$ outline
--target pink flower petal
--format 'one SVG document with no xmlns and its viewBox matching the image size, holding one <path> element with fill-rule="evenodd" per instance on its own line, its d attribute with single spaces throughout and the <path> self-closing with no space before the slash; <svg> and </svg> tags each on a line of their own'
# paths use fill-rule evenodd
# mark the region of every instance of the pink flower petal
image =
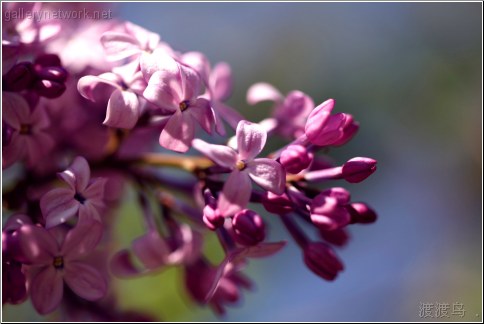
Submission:
<svg viewBox="0 0 484 324">
<path fill-rule="evenodd" d="M 186 112 L 192 115 L 193 117 L 207 133 L 211 134 L 214 123 L 214 114 L 209 101 L 203 98 L 198 98 L 195 104 L 189 107 Z"/>
<path fill-rule="evenodd" d="M 26 143 L 27 139 L 25 136 L 14 133 L 12 136 L 11 142 L 6 146 L 2 146 L 2 168 L 7 168 L 16 162 L 20 161 L 26 156 L 27 152 L 27 145 Z"/>
<path fill-rule="evenodd" d="M 64 279 L 67 285 L 79 296 L 87 300 L 93 301 L 101 299 L 107 293 L 107 283 L 99 271 L 91 266 L 81 262 L 73 261 L 66 263 L 64 271 L 65 271 Z"/>
<path fill-rule="evenodd" d="M 281 164 L 271 159 L 265 158 L 259 158 L 247 163 L 247 168 L 250 178 L 260 186 L 264 189 L 276 194 L 280 195 L 284 193 L 286 180 L 285 177 L 285 173 L 284 169 Z"/>
<path fill-rule="evenodd" d="M 139 275 L 144 271 L 138 269 L 132 257 L 132 254 L 128 250 L 124 249 L 116 253 L 112 258 L 110 262 L 110 268 L 112 273 L 116 276 L 122 278 L 127 278 Z"/>
<path fill-rule="evenodd" d="M 176 80 L 177 76 L 173 75 L 171 72 L 163 70 L 154 72 L 150 79 L 146 88 L 143 93 L 144 98 L 159 107 L 172 111 L 179 110 L 179 105 L 182 100 L 182 91 Z"/>
<path fill-rule="evenodd" d="M 54 140 L 47 134 L 43 132 L 38 132 L 31 135 L 27 135 L 25 143 L 26 147 L 26 161 L 29 166 L 32 167 L 36 166 L 42 158 L 46 157 L 46 156 L 55 145 Z"/>
<path fill-rule="evenodd" d="M 49 228 L 56 226 L 65 222 L 76 215 L 78 211 L 80 203 L 73 198 L 75 193 L 72 189 L 66 188 L 55 188 L 43 195 L 40 201 L 40 205 L 42 213 L 46 222 L 46 227 Z"/>
<path fill-rule="evenodd" d="M 136 94 L 132 92 L 128 91 L 122 91 L 117 89 L 112 93 L 108 103 L 106 117 L 103 124 L 112 127 L 129 129 L 133 128 L 136 124 L 139 118 L 140 114 L 140 103 Z"/>
<path fill-rule="evenodd" d="M 243 120 L 239 122 L 236 130 L 237 148 L 239 153 L 239 157 L 244 160 L 250 161 L 260 153 L 264 147 L 267 139 L 267 134 L 264 130 L 263 127 L 257 124 Z"/>
<path fill-rule="evenodd" d="M 155 72 L 164 71 L 165 74 L 172 75 L 176 75 L 179 83 L 181 80 L 179 75 L 180 71 L 179 68 L 179 64 L 163 49 L 157 49 L 151 53 L 144 52 L 140 57 L 140 68 L 144 77 L 147 81 L 151 79 L 152 76 Z"/>
<path fill-rule="evenodd" d="M 91 75 L 85 76 L 79 79 L 77 87 L 79 92 L 83 97 L 92 101 L 95 101 L 96 99 L 94 95 L 94 90 L 98 85 L 102 84 L 106 84 L 111 86 L 117 89 L 122 90 L 119 77 L 112 73 L 105 73 L 98 76 L 93 76 Z"/>
<path fill-rule="evenodd" d="M 43 228 L 32 225 L 24 225 L 18 230 L 19 234 L 19 244 L 22 255 L 26 260 L 25 264 L 43 265 L 52 263 L 54 257 L 58 254 L 59 250 L 58 244 L 48 231 Z"/>
<path fill-rule="evenodd" d="M 181 80 L 181 84 L 183 95 L 182 100 L 191 100 L 195 98 L 199 95 L 201 86 L 202 84 L 200 78 L 195 70 L 190 67 L 182 65 L 179 65 Z"/>
<path fill-rule="evenodd" d="M 154 230 L 150 230 L 149 232 L 133 241 L 133 250 L 135 254 L 145 267 L 149 269 L 154 269 L 159 267 L 166 263 L 166 258 L 168 257 L 169 251 L 167 246 L 164 240 L 160 236 L 158 232 Z"/>
<path fill-rule="evenodd" d="M 31 114 L 30 109 L 26 100 L 21 96 L 17 94 L 5 91 L 2 91 L 2 118 L 8 125 L 17 130 L 20 130 L 21 123 L 28 122 Z"/>
<path fill-rule="evenodd" d="M 156 33 L 151 32 L 148 30 L 138 25 L 134 24 L 130 22 L 125 22 L 125 27 L 126 31 L 136 39 L 140 45 L 141 49 L 146 50 L 151 50 L 155 48 L 159 44 L 160 40 L 160 36 Z"/>
<path fill-rule="evenodd" d="M 324 128 L 327 122 L 334 107 L 335 102 L 333 99 L 329 99 L 324 102 L 315 108 L 309 115 L 306 122 L 305 129 L 306 136 L 311 140 L 316 139 L 324 132 Z"/>
<path fill-rule="evenodd" d="M 73 162 L 66 171 L 63 172 L 67 174 L 70 171 L 74 175 L 75 179 L 76 186 L 75 187 L 77 192 L 83 192 L 87 186 L 89 182 L 90 178 L 90 170 L 89 165 L 86 159 L 81 156 L 77 156 Z"/>
<path fill-rule="evenodd" d="M 122 33 L 108 31 L 110 32 L 106 32 L 102 35 L 100 40 L 105 52 L 108 61 L 116 61 L 124 59 L 134 55 L 140 53 L 140 45 L 136 38 L 132 36 Z"/>
<path fill-rule="evenodd" d="M 65 259 L 66 260 L 75 260 L 90 253 L 98 244 L 102 236 L 103 230 L 102 226 L 99 222 L 91 220 L 85 220 L 85 218 L 78 222 L 76 226 L 68 232 L 62 245 L 61 252 Z"/>
<path fill-rule="evenodd" d="M 61 271 L 56 271 L 53 266 L 48 266 L 39 272 L 33 279 L 30 286 L 30 294 L 33 305 L 37 312 L 43 315 L 50 313 L 56 309 L 60 303 L 63 295 L 63 283 Z"/>
<path fill-rule="evenodd" d="M 237 155 L 236 151 L 229 147 L 228 146 L 211 144 L 199 139 L 194 139 L 192 142 L 192 146 L 197 150 L 209 158 L 213 161 L 218 165 L 228 168 L 233 169 L 237 161 Z"/>
<path fill-rule="evenodd" d="M 220 212 L 223 216 L 227 216 L 232 215 L 246 207 L 250 199 L 251 193 L 251 186 L 250 179 L 247 172 L 236 170 L 234 170 L 229 176 L 218 199 L 218 207 Z"/>
<path fill-rule="evenodd" d="M 254 105 L 260 102 L 265 101 L 272 101 L 277 102 L 283 100 L 283 96 L 276 88 L 271 85 L 267 83 L 256 83 L 249 88 L 247 94 L 247 101 L 250 105 Z"/>
<path fill-rule="evenodd" d="M 202 53 L 198 52 L 188 52 L 181 55 L 179 61 L 188 66 L 198 73 L 198 74 L 205 83 L 208 83 L 208 79 L 210 71 L 210 65 L 209 61 L 206 56 Z"/>
<path fill-rule="evenodd" d="M 181 112 L 180 110 L 177 110 L 168 121 L 160 136 L 159 143 L 160 141 L 160 145 L 168 149 L 179 152 L 185 152 L 189 149 L 195 133 L 194 127 L 195 127 L 193 118 L 191 116 Z"/>
<path fill-rule="evenodd" d="M 221 62 L 215 65 L 210 76 L 209 85 L 212 91 L 213 95 L 213 99 L 219 101 L 223 101 L 227 100 L 230 96 L 232 92 L 233 86 L 232 73 L 229 63 Z"/>
<path fill-rule="evenodd" d="M 245 118 L 236 110 L 235 109 L 220 102 L 214 101 L 216 102 L 212 103 L 214 109 L 222 118 L 224 120 L 233 128 L 236 129 L 239 122 Z M 222 120 L 216 122 L 219 124 L 222 124 Z"/>
</svg>

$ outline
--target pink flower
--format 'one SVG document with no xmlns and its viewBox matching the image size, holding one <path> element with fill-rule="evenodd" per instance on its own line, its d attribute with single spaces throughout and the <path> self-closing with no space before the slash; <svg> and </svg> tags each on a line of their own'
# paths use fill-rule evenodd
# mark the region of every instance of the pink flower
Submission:
<svg viewBox="0 0 484 324">
<path fill-rule="evenodd" d="M 81 78 L 78 83 L 78 91 L 84 97 L 94 102 L 96 98 L 93 91 L 101 84 L 109 85 L 115 89 L 110 95 L 107 107 L 106 116 L 103 124 L 112 127 L 130 129 L 135 126 L 141 114 L 145 102 L 141 95 L 146 87 L 142 74 L 138 72 L 119 74 L 109 72 L 96 76 L 89 75 Z M 126 70 L 121 71 L 126 73 Z"/>
<path fill-rule="evenodd" d="M 155 51 L 153 54 L 146 54 L 141 57 L 141 69 L 146 80 L 149 80 L 148 85 L 143 94 L 146 99 L 157 106 L 170 112 L 171 115 L 159 138 L 160 145 L 168 149 L 180 152 L 187 152 L 195 135 L 195 123 L 198 123 L 207 133 L 211 134 L 214 121 L 213 111 L 208 100 L 199 96 L 203 84 L 198 75 L 193 69 L 178 63 L 171 57 L 163 53 L 159 53 Z"/>
<path fill-rule="evenodd" d="M 167 240 L 160 235 L 156 228 L 151 228 L 142 236 L 134 240 L 132 244 L 134 254 L 139 260 L 143 266 L 142 268 L 137 266 L 133 260 L 131 251 L 125 249 L 118 252 L 111 260 L 111 269 L 114 274 L 119 277 L 131 277 L 157 270 L 163 267 L 191 263 L 201 255 L 202 239 L 201 234 L 191 229 L 188 225 L 180 225 L 175 235 Z"/>
<path fill-rule="evenodd" d="M 277 162 L 271 159 L 265 158 L 254 159 L 262 150 L 266 144 L 267 135 L 260 125 L 251 123 L 247 121 L 240 121 L 237 127 L 236 132 L 237 145 L 238 151 L 226 146 L 210 144 L 198 139 L 193 140 L 193 147 L 211 159 L 220 166 L 228 168 L 232 171 L 229 176 L 218 199 L 218 207 L 222 215 L 226 216 L 232 215 L 241 210 L 248 204 L 251 193 L 251 179 L 265 190 L 281 195 L 285 189 L 285 172 L 282 166 Z"/>
<path fill-rule="evenodd" d="M 25 99 L 19 95 L 8 92 L 2 92 L 2 101 L 3 121 L 11 128 L 12 132 L 10 142 L 7 146 L 2 147 L 3 159 L 3 168 L 6 168 L 18 161 L 26 160 L 28 166 L 32 167 L 54 147 L 54 143 L 51 137 L 45 131 L 50 124 L 48 117 L 45 111 L 42 107 L 38 107 L 31 109 Z"/>
<path fill-rule="evenodd" d="M 313 109 L 314 105 L 313 101 L 309 96 L 302 92 L 297 90 L 289 92 L 285 98 L 275 87 L 267 83 L 257 83 L 252 85 L 247 92 L 247 101 L 251 106 L 263 101 L 273 101 L 274 103 L 273 113 L 272 113 L 275 123 L 265 122 L 262 124 L 275 126 L 275 131 L 286 137 L 298 137 L 304 133 L 304 127 L 307 117 Z"/>
<path fill-rule="evenodd" d="M 100 222 L 99 212 L 104 206 L 103 198 L 104 196 L 104 188 L 106 181 L 104 178 L 100 178 L 90 179 L 90 171 L 88 163 L 83 157 L 76 157 L 68 169 L 58 174 L 61 179 L 68 184 L 68 188 L 55 188 L 48 192 L 41 198 L 40 205 L 42 212 L 46 222 L 46 227 L 50 228 L 63 223 L 77 215 L 81 218 L 92 217 Z"/>
<path fill-rule="evenodd" d="M 319 146 L 340 145 L 348 141 L 354 134 L 357 130 L 357 126 L 355 126 L 351 115 L 343 113 L 331 114 L 335 104 L 334 99 L 329 99 L 316 107 L 309 115 L 305 127 L 305 134 L 311 143 Z"/>
<path fill-rule="evenodd" d="M 79 260 L 94 250 L 102 236 L 102 227 L 99 222 L 79 222 L 75 228 L 66 233 L 58 227 L 49 231 L 41 227 L 26 224 L 19 229 L 19 240 L 22 252 L 27 264 L 32 266 L 32 274 L 30 282 L 30 296 L 35 309 L 41 314 L 46 314 L 55 310 L 63 298 L 64 281 L 74 293 L 85 299 L 93 301 L 102 298 L 107 290 L 107 285 L 103 277 L 98 270 Z M 55 239 L 60 238 L 61 244 Z"/>
</svg>

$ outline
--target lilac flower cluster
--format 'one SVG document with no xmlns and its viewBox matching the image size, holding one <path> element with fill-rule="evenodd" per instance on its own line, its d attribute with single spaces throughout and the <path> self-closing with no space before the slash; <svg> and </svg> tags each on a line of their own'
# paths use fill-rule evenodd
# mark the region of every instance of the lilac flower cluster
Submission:
<svg viewBox="0 0 484 324">
<path fill-rule="evenodd" d="M 342 187 L 321 188 L 315 184 L 338 179 L 351 183 L 361 182 L 376 170 L 376 160 L 357 156 L 336 167 L 327 157 L 330 148 L 344 145 L 353 138 L 360 126 L 349 113 L 333 113 L 335 101 L 330 99 L 316 106 L 308 95 L 300 91 L 291 91 L 285 96 L 268 83 L 256 83 L 247 91 L 247 101 L 251 106 L 267 100 L 275 103 L 270 117 L 257 123 L 245 120 L 243 114 L 226 104 L 233 87 L 231 67 L 223 61 L 212 66 L 207 57 L 199 52 L 178 52 L 161 40 L 160 36 L 132 23 L 119 21 L 76 23 L 49 21 L 36 22 L 26 19 L 4 21 L 2 95 L 2 168 L 12 172 L 12 180 L 3 184 L 3 215 L 9 215 L 2 230 L 2 303 L 19 304 L 29 298 L 39 314 L 47 314 L 59 309 L 64 319 L 117 320 L 150 320 L 146 315 L 118 310 L 114 292 L 110 288 L 113 277 L 131 278 L 149 274 L 170 266 L 176 266 L 183 270 L 185 288 L 195 302 L 209 306 L 219 315 L 239 300 L 242 289 L 250 288 L 252 283 L 242 272 L 249 259 L 267 257 L 281 250 L 287 242 L 266 242 L 267 230 L 264 218 L 251 208 L 257 203 L 279 219 L 301 251 L 306 267 L 325 280 L 334 280 L 344 267 L 333 248 L 348 243 L 347 225 L 373 223 L 377 215 L 366 203 L 351 201 L 350 193 Z M 126 187 L 134 187 L 146 232 L 121 250 L 113 251 L 113 226 Z M 214 265 L 202 250 L 204 236 L 215 233 L 225 253 L 225 259 Z M 267 140 L 282 136 L 288 144 L 273 152 L 264 151 Z M 12 11 L 20 6 L 34 11 L 41 3 L 5 3 Z M 305 223 L 313 228 L 318 238 L 305 232 L 299 223 Z M 169 168 L 187 173 L 187 177 L 167 175 Z"/>
</svg>

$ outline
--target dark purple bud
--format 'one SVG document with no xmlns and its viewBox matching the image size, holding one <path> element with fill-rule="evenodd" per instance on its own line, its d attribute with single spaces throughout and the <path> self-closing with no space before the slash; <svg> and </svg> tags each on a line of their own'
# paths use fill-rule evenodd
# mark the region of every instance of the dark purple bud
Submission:
<svg viewBox="0 0 484 324">
<path fill-rule="evenodd" d="M 351 218 L 350 214 L 344 207 L 339 204 L 337 199 L 332 197 L 327 196 L 323 194 L 320 194 L 313 199 L 310 208 L 310 216 L 311 220 L 318 228 L 322 230 L 329 231 L 344 227 L 350 222 Z"/>
<path fill-rule="evenodd" d="M 364 203 L 352 203 L 349 207 L 348 209 L 351 215 L 351 223 L 359 223 L 366 224 L 375 222 L 377 219 L 377 213 L 366 204 Z"/>
<path fill-rule="evenodd" d="M 339 205 L 345 205 L 349 203 L 350 201 L 350 192 L 345 189 L 341 187 L 334 187 L 325 190 L 321 192 L 321 194 L 334 198 L 337 200 Z"/>
<path fill-rule="evenodd" d="M 44 80 L 48 80 L 57 82 L 62 83 L 66 81 L 68 75 L 67 72 L 64 68 L 60 67 L 56 67 L 50 66 L 52 67 L 45 67 L 40 69 L 37 73 L 38 78 Z"/>
<path fill-rule="evenodd" d="M 203 212 L 203 221 L 208 228 L 212 230 L 214 230 L 222 226 L 223 226 L 225 219 L 220 213 L 218 209 L 215 207 L 209 204 L 204 207 Z"/>
<path fill-rule="evenodd" d="M 303 145 L 290 145 L 285 149 L 283 150 L 280 156 L 280 162 L 289 173 L 296 174 L 300 172 L 308 167 L 312 161 L 312 156 Z"/>
<path fill-rule="evenodd" d="M 34 63 L 37 68 L 37 66 L 44 67 L 60 67 L 61 65 L 61 61 L 59 57 L 55 54 L 42 54 L 44 55 L 40 55 L 35 59 Z"/>
<path fill-rule="evenodd" d="M 342 136 L 336 142 L 331 145 L 336 146 L 341 146 L 347 143 L 354 137 L 357 132 L 359 128 L 359 123 L 355 121 L 354 120 L 352 115 L 348 114 L 346 114 L 346 120 L 344 125 L 342 129 Z"/>
<path fill-rule="evenodd" d="M 232 223 L 236 241 L 243 245 L 255 245 L 261 242 L 265 239 L 265 225 L 262 219 L 258 214 L 251 210 L 245 209 L 236 214 L 233 218 Z"/>
<path fill-rule="evenodd" d="M 360 182 L 364 180 L 376 171 L 376 167 L 377 161 L 373 159 L 364 157 L 356 157 L 349 160 L 343 165 L 342 170 L 342 175 L 345 180 L 351 183 L 356 183 Z"/>
<path fill-rule="evenodd" d="M 337 230 L 330 231 L 326 231 L 320 230 L 320 237 L 330 244 L 341 247 L 347 244 L 350 238 L 350 236 L 348 232 L 344 229 L 335 229 Z"/>
<path fill-rule="evenodd" d="M 304 252 L 304 261 L 307 267 L 314 273 L 320 277 L 326 280 L 331 281 L 335 279 L 340 271 L 344 270 L 344 266 L 330 246 L 322 242 L 311 242 L 305 247 Z"/>
<path fill-rule="evenodd" d="M 6 74 L 3 79 L 5 89 L 9 91 L 21 91 L 30 88 L 36 79 L 35 72 L 33 66 L 30 62 L 21 62 L 12 67 Z"/>
<path fill-rule="evenodd" d="M 46 80 L 38 80 L 35 84 L 34 88 L 38 94 L 39 95 L 50 99 L 55 98 L 56 98 L 62 95 L 66 89 L 66 86 L 62 83 Z"/>
<path fill-rule="evenodd" d="M 275 214 L 279 214 L 279 215 L 288 213 L 294 210 L 290 200 L 286 194 L 281 195 L 277 195 L 271 192 L 267 192 L 265 196 L 262 201 L 262 204 L 267 211 Z"/>
</svg>

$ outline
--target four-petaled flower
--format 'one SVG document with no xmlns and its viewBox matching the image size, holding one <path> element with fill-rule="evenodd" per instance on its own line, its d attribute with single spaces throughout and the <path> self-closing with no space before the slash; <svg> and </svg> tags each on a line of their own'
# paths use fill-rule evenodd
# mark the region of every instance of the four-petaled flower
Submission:
<svg viewBox="0 0 484 324">
<path fill-rule="evenodd" d="M 19 243 L 22 255 L 25 260 L 25 264 L 32 266 L 31 277 L 29 288 L 32 302 L 37 311 L 41 314 L 46 314 L 55 310 L 63 298 L 64 281 L 74 293 L 85 299 L 93 301 L 101 298 L 105 295 L 107 288 L 106 281 L 98 270 L 80 259 L 92 252 L 97 245 L 102 235 L 102 226 L 99 222 L 87 220 L 81 222 L 73 229 L 66 233 L 65 229 L 59 226 L 49 230 L 33 225 L 24 225 L 19 230 Z M 60 238 L 60 243 L 55 239 Z"/>
<path fill-rule="evenodd" d="M 168 149 L 179 152 L 185 152 L 190 148 L 190 144 L 194 138 L 195 134 L 195 121 L 208 133 L 211 134 L 214 123 L 214 114 L 210 103 L 207 99 L 199 97 L 203 83 L 197 73 L 192 69 L 177 62 L 171 57 L 163 52 L 160 54 L 156 51 L 151 54 L 144 53 L 141 58 L 140 64 L 144 77 L 148 81 L 148 85 L 143 93 L 145 98 L 157 106 L 170 112 L 171 115 L 159 138 L 160 145 Z"/>
<path fill-rule="evenodd" d="M 103 178 L 90 179 L 90 171 L 88 163 L 83 157 L 77 157 L 68 169 L 58 174 L 60 178 L 68 184 L 69 188 L 59 188 L 53 189 L 45 194 L 41 199 L 40 206 L 46 222 L 46 227 L 50 228 L 65 222 L 79 213 L 79 218 L 93 218 L 100 222 L 100 217 L 99 212 L 104 206 L 103 198 L 106 180 Z"/>
<path fill-rule="evenodd" d="M 266 144 L 267 135 L 260 125 L 243 120 L 239 122 L 236 131 L 237 147 L 237 151 L 227 146 L 210 144 L 196 138 L 192 143 L 193 147 L 208 157 L 220 166 L 228 168 L 232 170 L 223 188 L 218 200 L 218 207 L 222 215 L 227 216 L 232 215 L 246 207 L 249 201 L 251 193 L 251 179 L 265 190 L 281 195 L 285 189 L 285 172 L 283 167 L 277 162 L 268 158 L 255 158 L 262 150 Z"/>
</svg>

